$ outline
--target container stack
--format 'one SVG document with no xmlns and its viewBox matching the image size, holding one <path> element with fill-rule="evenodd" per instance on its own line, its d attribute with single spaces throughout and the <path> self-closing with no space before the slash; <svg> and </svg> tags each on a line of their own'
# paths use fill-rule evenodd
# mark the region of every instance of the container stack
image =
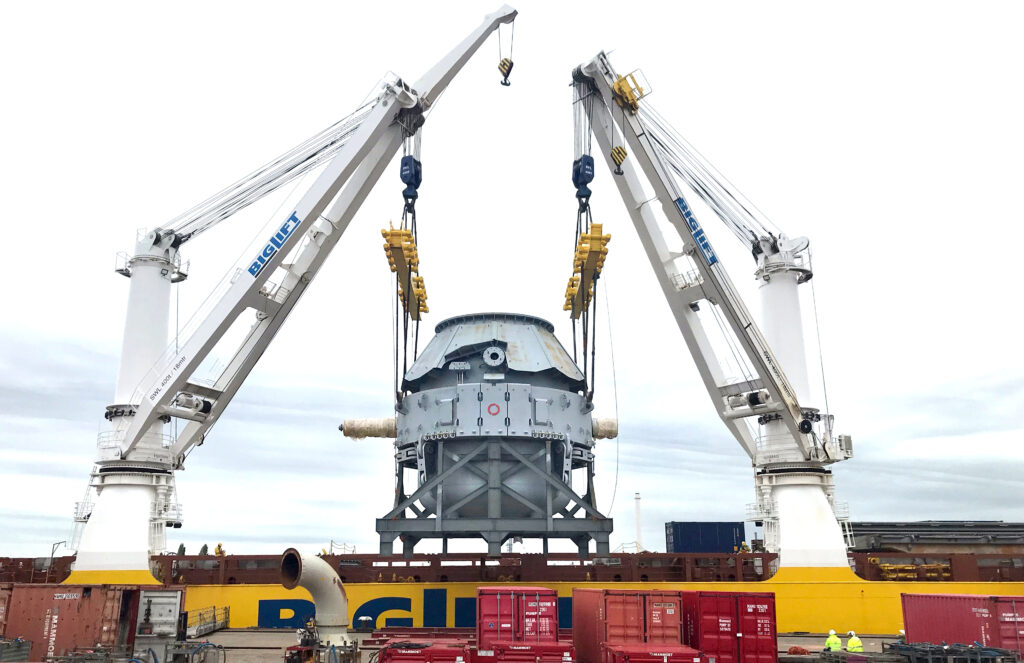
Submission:
<svg viewBox="0 0 1024 663">
<path fill-rule="evenodd" d="M 580 663 L 623 663 L 627 660 L 637 663 L 642 660 L 673 661 L 691 663 L 777 663 L 777 652 L 774 595 L 769 593 L 695 592 L 638 590 L 578 589 L 573 592 L 573 637 Z"/>
</svg>

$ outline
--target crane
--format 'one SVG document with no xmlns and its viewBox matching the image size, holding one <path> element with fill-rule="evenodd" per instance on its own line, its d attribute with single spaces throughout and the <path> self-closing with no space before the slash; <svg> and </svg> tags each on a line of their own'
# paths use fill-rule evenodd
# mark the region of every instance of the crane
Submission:
<svg viewBox="0 0 1024 663">
<path fill-rule="evenodd" d="M 96 461 L 87 495 L 96 492 L 95 503 L 87 499 L 76 506 L 76 521 L 82 525 L 74 570 L 67 582 L 108 583 L 154 583 L 149 564 L 150 553 L 165 548 L 165 527 L 181 527 L 181 512 L 175 497 L 174 472 L 182 468 L 187 454 L 204 440 L 345 231 L 357 210 L 399 148 L 419 131 L 438 97 L 491 33 L 514 20 L 518 12 L 507 5 L 488 15 L 466 38 L 412 85 L 397 77 L 386 80 L 378 94 L 352 114 L 165 225 L 139 234 L 133 256 L 119 264 L 118 271 L 130 278 L 129 297 L 115 401 L 106 411 L 107 428 L 98 437 Z M 187 278 L 187 265 L 182 265 L 180 249 L 183 244 L 285 183 L 318 167 L 323 167 L 313 184 L 246 263 L 239 267 L 207 301 L 211 304 L 195 316 L 196 326 L 186 330 L 182 344 L 167 344 L 171 286 Z M 222 365 L 209 366 L 213 349 L 231 358 Z M 499 65 L 506 85 L 513 62 L 505 57 Z M 246 331 L 239 340 L 227 333 L 238 321 Z M 172 419 L 184 423 L 175 436 L 169 432 Z"/>
<path fill-rule="evenodd" d="M 749 457 L 755 470 L 755 502 L 750 518 L 764 523 L 766 549 L 780 553 L 781 567 L 848 567 L 843 530 L 835 514 L 834 479 L 829 466 L 852 456 L 851 437 L 833 434 L 833 415 L 810 405 L 798 286 L 812 278 L 808 240 L 777 233 L 743 197 L 736 195 L 711 166 L 643 99 L 651 88 L 637 71 L 619 76 L 604 51 L 572 72 L 578 133 L 593 134 L 605 159 L 666 299 L 718 415 Z M 691 192 L 706 202 L 755 257 L 762 304 L 763 332 L 748 310 L 686 198 Z M 578 184 L 581 170 L 586 184 L 588 158 L 578 142 L 573 184 Z M 662 231 L 664 219 L 673 228 L 675 237 Z"/>
</svg>

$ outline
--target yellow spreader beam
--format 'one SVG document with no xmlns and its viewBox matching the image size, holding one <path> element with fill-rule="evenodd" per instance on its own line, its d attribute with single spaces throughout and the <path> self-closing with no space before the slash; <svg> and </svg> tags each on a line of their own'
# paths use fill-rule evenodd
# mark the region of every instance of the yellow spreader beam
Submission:
<svg viewBox="0 0 1024 663">
<path fill-rule="evenodd" d="M 573 262 L 573 274 L 570 278 L 566 289 L 563 310 L 570 311 L 572 319 L 578 319 L 591 303 L 594 291 L 594 284 L 602 269 L 608 252 L 607 246 L 612 236 L 602 234 L 602 224 L 591 224 L 590 233 L 580 234 Z"/>
<path fill-rule="evenodd" d="M 384 249 L 392 272 L 396 273 L 399 287 L 399 298 L 405 310 L 413 320 L 421 320 L 421 313 L 430 312 L 426 302 L 427 296 L 423 278 L 418 275 L 419 260 L 417 247 L 411 231 L 407 229 L 396 229 L 392 227 L 381 231 L 385 240 Z"/>
</svg>

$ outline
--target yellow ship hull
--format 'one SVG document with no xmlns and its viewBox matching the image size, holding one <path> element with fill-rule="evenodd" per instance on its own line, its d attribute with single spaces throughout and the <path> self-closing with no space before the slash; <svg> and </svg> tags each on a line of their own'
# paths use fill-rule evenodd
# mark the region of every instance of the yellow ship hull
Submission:
<svg viewBox="0 0 1024 663">
<path fill-rule="evenodd" d="M 903 628 L 900 595 L 904 593 L 1024 595 L 1024 582 L 932 582 L 910 581 L 873 582 L 863 580 L 846 568 L 784 568 L 769 580 L 761 582 L 627 583 L 549 582 L 520 584 L 541 584 L 556 590 L 560 598 L 560 615 L 571 615 L 571 599 L 573 588 L 598 587 L 625 589 L 651 589 L 756 592 L 775 593 L 778 631 L 822 633 L 832 629 L 871 634 L 894 634 Z M 358 616 L 370 616 L 376 627 L 393 626 L 472 626 L 477 583 L 346 583 L 351 623 L 356 626 Z M 211 606 L 230 607 L 230 628 L 269 627 L 292 627 L 313 610 L 309 594 L 304 589 L 287 590 L 279 585 L 235 585 L 189 585 L 186 591 L 186 610 L 196 610 Z"/>
</svg>

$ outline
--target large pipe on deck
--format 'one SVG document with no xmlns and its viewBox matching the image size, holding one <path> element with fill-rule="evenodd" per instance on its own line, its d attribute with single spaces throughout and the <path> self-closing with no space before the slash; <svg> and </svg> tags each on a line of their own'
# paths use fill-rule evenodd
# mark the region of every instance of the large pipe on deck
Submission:
<svg viewBox="0 0 1024 663">
<path fill-rule="evenodd" d="M 293 548 L 289 548 L 283 554 L 280 567 L 282 585 L 289 590 L 300 586 L 308 591 L 312 597 L 315 607 L 315 618 L 321 641 L 325 643 L 341 644 L 347 642 L 348 621 L 348 599 L 343 584 L 335 570 L 325 561 L 319 557 L 301 554 Z"/>
<path fill-rule="evenodd" d="M 615 439 L 618 435 L 618 422 L 616 418 L 600 418 L 594 417 L 592 421 L 592 433 L 594 439 Z"/>
<path fill-rule="evenodd" d="M 339 430 L 347 437 L 359 439 L 366 438 L 389 438 L 394 439 L 397 435 L 396 417 L 387 418 L 365 419 L 347 419 L 339 426 Z M 593 420 L 593 438 L 598 439 L 612 439 L 618 436 L 618 423 L 616 418 L 595 418 Z"/>
<path fill-rule="evenodd" d="M 346 437 L 359 439 L 364 438 L 395 438 L 397 434 L 396 417 L 367 419 L 346 419 L 339 428 Z"/>
</svg>

